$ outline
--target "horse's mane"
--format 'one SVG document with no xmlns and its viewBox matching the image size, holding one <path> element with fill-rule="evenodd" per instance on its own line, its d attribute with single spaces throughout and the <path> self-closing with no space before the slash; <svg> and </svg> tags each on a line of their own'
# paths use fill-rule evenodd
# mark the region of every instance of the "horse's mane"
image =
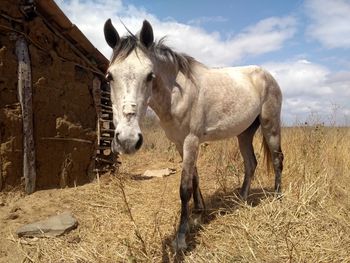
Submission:
<svg viewBox="0 0 350 263">
<path fill-rule="evenodd" d="M 165 36 L 158 41 L 152 44 L 152 46 L 148 49 L 139 41 L 138 37 L 134 35 L 129 32 L 129 35 L 125 36 L 121 38 L 119 43 L 113 50 L 111 61 L 112 64 L 116 60 L 123 60 L 127 58 L 132 51 L 138 48 L 145 52 L 149 56 L 159 61 L 172 64 L 178 68 L 184 75 L 193 80 L 193 65 L 199 62 L 192 57 L 188 55 L 183 53 L 179 53 L 171 49 L 171 48 L 164 44 L 165 40 Z"/>
</svg>

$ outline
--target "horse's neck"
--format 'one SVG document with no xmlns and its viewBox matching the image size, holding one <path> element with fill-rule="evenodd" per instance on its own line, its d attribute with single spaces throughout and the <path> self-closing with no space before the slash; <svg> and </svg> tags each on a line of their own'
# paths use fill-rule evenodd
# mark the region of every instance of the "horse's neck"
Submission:
<svg viewBox="0 0 350 263">
<path fill-rule="evenodd" d="M 174 87 L 180 87 L 188 89 L 194 88 L 198 85 L 191 85 L 192 81 L 197 81 L 196 76 L 202 76 L 208 73 L 208 68 L 199 63 L 198 65 L 194 66 L 193 71 L 194 75 L 192 80 L 180 73 L 173 68 L 168 67 L 164 67 L 160 75 L 158 75 L 154 81 L 153 85 L 152 96 L 149 106 L 153 109 L 159 118 L 161 122 L 165 123 L 171 121 L 173 117 L 172 114 L 172 94 Z M 190 96 L 188 95 L 192 93 L 187 91 L 182 93 L 183 97 Z M 179 79 L 178 74 L 182 75 Z"/>
<path fill-rule="evenodd" d="M 159 76 L 157 76 L 153 83 L 152 96 L 149 106 L 152 108 L 159 118 L 161 122 L 166 122 L 170 120 L 171 120 L 172 116 L 171 115 L 171 88 L 170 90 L 171 83 L 171 79 Z"/>
</svg>

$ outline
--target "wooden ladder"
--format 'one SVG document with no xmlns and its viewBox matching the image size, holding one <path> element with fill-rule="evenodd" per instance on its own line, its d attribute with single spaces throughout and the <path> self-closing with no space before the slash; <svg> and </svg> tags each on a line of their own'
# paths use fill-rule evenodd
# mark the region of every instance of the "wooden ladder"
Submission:
<svg viewBox="0 0 350 263">
<path fill-rule="evenodd" d="M 108 84 L 104 82 L 100 82 L 98 86 L 100 87 L 99 90 L 94 89 L 96 93 L 99 93 L 98 97 L 99 99 L 98 103 L 94 103 L 98 105 L 97 107 L 98 121 L 97 134 L 98 132 L 97 152 L 95 158 L 95 167 L 94 171 L 96 175 L 106 172 L 110 172 L 114 173 L 118 171 L 120 163 L 118 159 L 118 154 L 111 151 L 111 145 L 114 135 L 113 114 L 112 110 L 112 106 L 110 96 L 110 88 Z"/>
</svg>

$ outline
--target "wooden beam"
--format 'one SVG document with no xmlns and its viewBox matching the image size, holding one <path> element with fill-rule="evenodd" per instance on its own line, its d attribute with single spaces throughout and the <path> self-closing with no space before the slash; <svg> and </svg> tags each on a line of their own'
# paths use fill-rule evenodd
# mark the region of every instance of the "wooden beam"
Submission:
<svg viewBox="0 0 350 263">
<path fill-rule="evenodd" d="M 76 142 L 83 143 L 92 144 L 95 142 L 93 141 L 77 138 L 71 138 L 63 137 L 65 138 L 55 137 L 42 137 L 41 140 L 46 140 L 59 141 Z"/>
<path fill-rule="evenodd" d="M 27 43 L 23 36 L 19 35 L 16 44 L 16 53 L 18 61 L 18 94 L 19 100 L 21 107 L 22 112 L 23 130 L 23 174 L 25 181 L 25 190 L 27 194 L 31 194 L 35 191 L 36 179 L 36 166 L 35 149 L 33 131 L 33 123 L 32 100 L 32 90 L 31 67 L 29 53 Z"/>
</svg>

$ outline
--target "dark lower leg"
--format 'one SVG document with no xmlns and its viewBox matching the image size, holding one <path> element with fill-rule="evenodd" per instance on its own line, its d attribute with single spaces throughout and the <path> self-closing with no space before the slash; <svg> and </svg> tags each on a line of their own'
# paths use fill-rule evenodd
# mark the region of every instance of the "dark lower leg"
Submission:
<svg viewBox="0 0 350 263">
<path fill-rule="evenodd" d="M 240 151 L 244 161 L 245 175 L 242 187 L 240 191 L 240 195 L 243 200 L 246 200 L 248 196 L 250 188 L 251 180 L 254 174 L 257 164 L 257 163 L 253 148 L 252 143 L 253 136 L 255 131 L 249 133 L 240 135 L 238 138 L 239 142 Z"/>
<path fill-rule="evenodd" d="M 281 150 L 273 152 L 272 157 L 273 155 L 273 163 L 275 175 L 275 189 L 274 187 L 275 192 L 278 196 L 280 195 L 282 190 L 281 183 L 281 176 L 283 168 L 283 161 L 284 157 L 282 151 Z"/>
<path fill-rule="evenodd" d="M 240 195 L 242 199 L 242 200 L 246 201 L 249 193 L 251 181 L 251 177 L 250 175 L 246 173 L 244 179 L 244 181 L 242 187 L 240 191 Z"/>
<path fill-rule="evenodd" d="M 240 191 L 241 198 L 246 201 L 250 190 L 251 180 L 254 174 L 257 164 L 256 158 L 254 153 L 253 150 L 248 158 L 244 160 L 245 165 L 245 175 L 242 187 Z"/>
<path fill-rule="evenodd" d="M 181 214 L 179 228 L 178 233 L 181 234 L 186 234 L 186 233 L 188 229 L 189 209 L 189 201 L 192 195 L 192 188 L 184 187 L 181 186 L 180 188 L 181 206 Z"/>
<path fill-rule="evenodd" d="M 189 202 L 191 197 L 193 193 L 192 184 L 192 176 L 184 171 L 182 173 L 180 189 L 181 207 L 181 211 L 180 222 L 175 243 L 177 249 L 186 249 L 187 246 L 185 241 L 186 237 L 186 233 L 188 232 L 189 228 Z"/>
<path fill-rule="evenodd" d="M 192 196 L 193 192 L 193 176 L 195 172 L 196 161 L 198 152 L 199 142 L 199 138 L 193 134 L 189 134 L 186 138 L 183 145 L 183 165 L 181 177 L 180 193 L 181 203 L 181 211 L 180 222 L 176 238 L 174 241 L 175 248 L 178 250 L 187 249 L 186 238 L 186 234 L 189 229 L 189 202 Z"/>
<path fill-rule="evenodd" d="M 194 208 L 196 210 L 193 212 L 202 212 L 205 208 L 204 200 L 203 199 L 199 186 L 199 178 L 197 170 L 197 169 L 195 166 L 192 183 L 193 189 Z"/>
</svg>

